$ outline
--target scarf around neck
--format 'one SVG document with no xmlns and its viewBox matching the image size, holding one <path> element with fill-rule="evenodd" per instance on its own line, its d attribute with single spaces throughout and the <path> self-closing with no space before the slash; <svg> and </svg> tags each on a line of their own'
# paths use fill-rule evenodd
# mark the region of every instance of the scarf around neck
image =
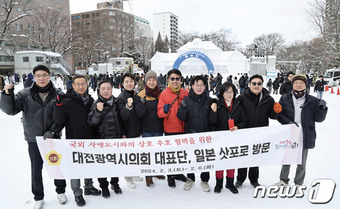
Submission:
<svg viewBox="0 0 340 209">
<path fill-rule="evenodd" d="M 147 96 L 152 96 L 150 97 L 158 98 L 160 94 L 160 90 L 158 86 L 158 85 L 153 89 L 149 88 L 146 84 L 145 87 L 145 91 Z"/>
<path fill-rule="evenodd" d="M 178 94 L 180 92 L 181 88 L 181 86 L 180 86 L 177 88 L 176 89 L 171 86 L 170 85 L 169 83 L 168 86 L 171 90 L 173 93 Z"/>
</svg>

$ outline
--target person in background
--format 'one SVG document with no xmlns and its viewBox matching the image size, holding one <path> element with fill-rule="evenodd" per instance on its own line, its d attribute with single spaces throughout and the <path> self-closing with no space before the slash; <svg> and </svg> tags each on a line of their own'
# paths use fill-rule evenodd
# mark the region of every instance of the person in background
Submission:
<svg viewBox="0 0 340 209">
<path fill-rule="evenodd" d="M 24 88 L 26 88 L 31 87 L 34 81 L 33 82 L 34 77 L 32 73 L 29 73 L 25 82 L 24 83 Z"/>
<path fill-rule="evenodd" d="M 211 124 L 215 126 L 217 131 L 224 130 L 236 131 L 234 130 L 245 128 L 247 124 L 247 117 L 243 108 L 240 102 L 236 97 L 237 93 L 235 86 L 231 83 L 225 82 L 221 87 L 220 93 L 218 97 L 219 99 L 217 103 L 217 110 L 214 111 L 213 107 L 210 108 L 217 114 L 211 114 L 209 119 Z M 226 187 L 234 194 L 238 193 L 238 189 L 234 186 L 234 177 L 235 169 L 227 169 L 226 172 Z M 223 170 L 219 171 L 216 171 L 216 185 L 214 189 L 214 193 L 220 193 L 223 186 Z"/>
<path fill-rule="evenodd" d="M 271 79 L 269 79 L 266 86 L 269 93 L 270 95 L 272 91 L 272 88 L 273 84 Z"/>
<path fill-rule="evenodd" d="M 172 69 L 167 73 L 168 79 L 168 86 L 160 95 L 158 104 L 157 109 L 157 113 L 158 117 L 163 119 L 163 126 L 165 135 L 169 135 L 184 134 L 184 121 L 181 121 L 177 116 L 177 112 L 180 105 L 184 97 L 188 96 L 188 91 L 182 88 L 181 87 L 181 81 L 182 73 L 177 69 Z M 173 188 L 176 187 L 175 179 L 185 181 L 184 190 L 190 190 L 194 183 L 191 179 L 186 177 L 182 174 L 178 174 L 176 175 L 168 175 L 168 186 Z"/>
<path fill-rule="evenodd" d="M 292 88 L 292 82 L 291 84 L 292 79 L 295 74 L 295 73 L 291 71 L 287 73 L 287 79 L 282 85 L 280 88 L 280 94 L 283 95 L 291 92 Z"/>
<path fill-rule="evenodd" d="M 276 94 L 277 96 L 279 87 L 280 84 L 279 81 L 280 80 L 277 76 L 277 79 L 276 77 L 273 83 L 273 94 Z"/>
<path fill-rule="evenodd" d="M 60 90 L 56 89 L 50 79 L 50 69 L 43 65 L 34 66 L 33 72 L 35 79 L 35 83 L 29 87 L 20 91 L 14 96 L 14 84 L 12 83 L 6 85 L 2 93 L 0 103 L 0 107 L 3 112 L 9 115 L 15 115 L 22 112 L 22 120 L 24 131 L 24 135 L 28 145 L 28 150 L 31 166 L 31 187 L 35 202 L 34 209 L 39 209 L 43 208 L 44 202 L 44 191 L 42 174 L 43 162 L 36 140 L 36 136 L 42 136 L 53 129 L 57 126 L 52 118 L 55 107 L 57 94 L 63 94 Z M 60 204 L 64 204 L 67 202 L 67 198 L 65 194 L 66 182 L 65 180 L 53 180 L 56 187 L 57 197 Z M 60 137 L 61 133 L 60 131 L 54 134 L 55 137 Z"/>
<path fill-rule="evenodd" d="M 294 182 L 297 187 L 301 187 L 303 185 L 306 172 L 306 166 L 308 151 L 309 149 L 313 149 L 315 147 L 316 133 L 315 126 L 315 122 L 321 122 L 325 120 L 327 113 L 328 109 L 324 100 L 321 100 L 310 95 L 306 91 L 307 82 L 307 77 L 303 74 L 299 74 L 292 77 L 293 91 L 289 94 L 283 95 L 280 99 L 279 103 L 281 104 L 281 110 L 277 111 L 279 115 L 278 121 L 282 124 L 289 124 L 293 122 L 297 124 L 300 123 L 302 127 L 301 138 L 303 138 L 303 145 L 302 160 L 301 164 L 297 165 Z M 281 187 L 288 187 L 289 180 L 290 165 L 282 165 L 280 176 L 280 181 L 275 185 Z"/>
<path fill-rule="evenodd" d="M 98 90 L 98 100 L 95 101 L 92 106 L 88 118 L 88 122 L 90 126 L 96 128 L 96 138 L 103 139 L 111 139 L 126 138 L 123 127 L 121 125 L 123 120 L 120 118 L 118 106 L 116 102 L 116 98 L 112 94 L 113 83 L 112 85 L 108 80 L 104 80 L 99 83 Z M 110 193 L 108 187 L 109 184 L 106 177 L 102 178 L 98 178 L 99 183 L 102 190 L 102 196 L 105 198 L 110 198 Z M 119 177 L 111 177 L 111 189 L 117 194 L 122 194 L 122 191 L 119 185 Z"/>
<path fill-rule="evenodd" d="M 136 108 L 136 112 L 137 116 L 141 118 L 141 123 L 142 137 L 152 137 L 163 136 L 163 128 L 162 119 L 159 118 L 157 114 L 157 107 L 161 91 L 158 85 L 157 78 L 157 74 L 151 70 L 146 73 L 145 78 L 146 82 L 145 84 L 145 88 L 137 95 L 136 99 L 139 104 L 135 106 Z M 154 187 L 154 183 L 152 177 L 153 176 L 146 176 L 146 187 Z M 155 176 L 158 178 L 164 179 L 164 176 Z"/>
<path fill-rule="evenodd" d="M 322 99 L 325 86 L 326 84 L 327 86 L 327 82 L 325 80 L 324 82 L 323 75 L 320 75 L 319 78 L 320 79 L 315 82 L 314 92 L 318 93 L 317 94 L 317 99 L 321 100 Z"/>
</svg>

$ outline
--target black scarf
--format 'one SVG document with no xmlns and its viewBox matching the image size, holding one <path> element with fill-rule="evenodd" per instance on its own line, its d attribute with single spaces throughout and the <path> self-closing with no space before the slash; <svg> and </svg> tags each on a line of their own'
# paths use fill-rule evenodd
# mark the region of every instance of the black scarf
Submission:
<svg viewBox="0 0 340 209">
<path fill-rule="evenodd" d="M 293 90 L 292 92 L 296 99 L 303 98 L 301 97 L 305 96 L 306 90 L 299 91 Z"/>
<path fill-rule="evenodd" d="M 200 95 L 198 95 L 194 92 L 192 88 L 189 90 L 189 97 L 190 97 L 194 100 L 199 102 L 201 105 L 206 99 L 206 93 L 204 92 Z"/>
<path fill-rule="evenodd" d="M 45 93 L 49 91 L 50 91 L 51 87 L 53 87 L 52 83 L 50 80 L 48 84 L 46 87 L 41 87 L 39 86 L 34 82 L 33 88 L 36 88 L 37 92 L 41 93 Z"/>
</svg>

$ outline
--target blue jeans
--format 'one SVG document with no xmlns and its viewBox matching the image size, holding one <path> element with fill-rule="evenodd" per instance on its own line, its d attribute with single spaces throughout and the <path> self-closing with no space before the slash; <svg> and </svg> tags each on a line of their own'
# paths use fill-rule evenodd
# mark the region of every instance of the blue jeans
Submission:
<svg viewBox="0 0 340 209">
<path fill-rule="evenodd" d="M 142 132 L 142 137 L 152 137 L 159 136 L 163 136 L 163 133 L 149 132 Z"/>
<path fill-rule="evenodd" d="M 317 99 L 321 100 L 323 95 L 323 91 L 317 91 Z"/>
</svg>

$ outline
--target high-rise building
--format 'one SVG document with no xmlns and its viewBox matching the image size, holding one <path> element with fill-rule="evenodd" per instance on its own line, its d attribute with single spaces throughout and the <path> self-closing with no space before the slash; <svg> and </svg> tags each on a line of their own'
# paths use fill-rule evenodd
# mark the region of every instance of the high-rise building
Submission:
<svg viewBox="0 0 340 209">
<path fill-rule="evenodd" d="M 156 42 L 159 32 L 161 36 L 163 41 L 164 41 L 167 36 L 167 40 L 168 39 L 171 46 L 171 50 L 173 51 L 177 49 L 178 39 L 178 17 L 170 12 L 165 12 L 161 13 L 157 13 L 153 14 L 153 26 L 154 24 L 153 31 L 154 42 L 155 40 Z"/>
</svg>

